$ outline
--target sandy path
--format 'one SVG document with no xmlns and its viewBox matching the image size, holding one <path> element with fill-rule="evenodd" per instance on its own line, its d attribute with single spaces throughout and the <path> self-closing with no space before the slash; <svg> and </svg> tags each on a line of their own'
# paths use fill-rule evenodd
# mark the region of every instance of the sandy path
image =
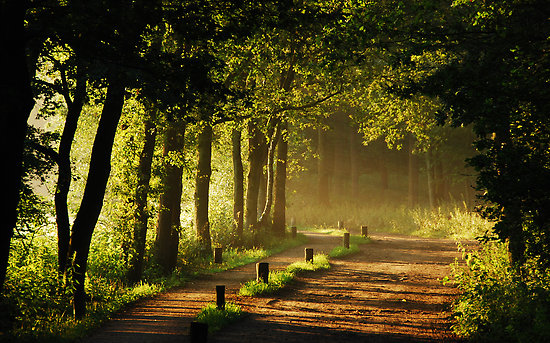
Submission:
<svg viewBox="0 0 550 343">
<path fill-rule="evenodd" d="M 372 243 L 361 247 L 361 253 L 339 260 L 331 260 L 332 266 L 330 270 L 302 276 L 286 290 L 275 296 L 256 298 L 236 297 L 235 293 L 242 283 L 255 277 L 255 264 L 249 265 L 196 280 L 183 287 L 141 302 L 111 321 L 84 342 L 188 342 L 189 324 L 201 307 L 215 300 L 215 284 L 226 284 L 227 300 L 240 304 L 250 315 L 243 320 L 211 336 L 210 342 L 418 342 L 456 342 L 449 329 L 450 316 L 449 305 L 456 293 L 454 288 L 442 285 L 440 281 L 449 271 L 449 265 L 458 254 L 455 243 L 448 240 L 425 239 L 394 235 L 374 234 Z M 304 250 L 304 245 L 267 258 L 271 269 L 281 268 L 297 260 L 303 259 Z M 326 253 L 335 246 L 341 244 L 341 238 L 337 237 L 308 233 L 310 239 L 307 246 Z"/>
<path fill-rule="evenodd" d="M 245 320 L 223 330 L 212 337 L 212 342 L 433 342 L 458 342 L 449 329 L 450 318 L 449 305 L 457 290 L 438 281 L 449 272 L 449 265 L 457 255 L 455 242 L 446 240 L 424 239 L 393 235 L 374 234 L 372 244 L 362 246 L 361 253 L 345 259 L 332 261 L 333 266 L 328 272 L 312 274 L 302 277 L 288 290 L 278 296 L 258 299 L 243 299 L 240 303 L 251 315 Z"/>
<path fill-rule="evenodd" d="M 215 302 L 215 285 L 226 285 L 226 301 L 236 301 L 236 294 L 241 284 L 256 277 L 255 263 L 230 270 L 210 275 L 191 281 L 183 287 L 177 288 L 152 298 L 140 301 L 134 306 L 116 317 L 83 341 L 87 343 L 120 342 L 120 343 L 187 342 L 190 323 L 203 306 L 210 302 Z M 270 263 L 270 270 L 281 269 L 294 262 L 304 258 L 304 246 L 300 246 L 269 257 L 261 261 Z M 320 252 L 328 253 L 333 247 L 340 243 L 341 239 L 337 237 L 311 233 L 305 233 L 308 237 L 308 242 L 305 246 L 314 248 L 315 253 Z"/>
</svg>

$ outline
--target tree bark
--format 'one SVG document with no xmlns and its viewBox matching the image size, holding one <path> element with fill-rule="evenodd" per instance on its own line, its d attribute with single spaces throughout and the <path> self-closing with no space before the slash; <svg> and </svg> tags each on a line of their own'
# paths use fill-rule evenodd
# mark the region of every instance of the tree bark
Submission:
<svg viewBox="0 0 550 343">
<path fill-rule="evenodd" d="M 427 177 L 428 195 L 430 208 L 435 208 L 435 192 L 434 173 L 433 158 L 431 149 L 428 149 L 428 150 L 425 155 L 426 165 Z"/>
<path fill-rule="evenodd" d="M 286 136 L 287 124 L 283 121 L 280 125 L 281 134 L 277 144 L 277 163 L 274 184 L 274 196 L 272 232 L 277 236 L 284 237 L 286 225 L 286 182 L 287 170 L 288 148 L 288 144 Z"/>
<path fill-rule="evenodd" d="M 131 283 L 139 282 L 142 278 L 145 252 L 147 229 L 148 231 L 148 195 L 150 188 L 151 171 L 157 132 L 157 128 L 150 114 L 144 121 L 144 144 L 140 155 L 139 164 L 137 170 L 137 183 L 135 193 L 135 215 L 133 247 L 133 251 L 128 274 L 128 278 Z"/>
<path fill-rule="evenodd" d="M 78 65 L 76 83 L 74 97 L 70 98 L 68 89 L 65 90 L 65 99 L 67 106 L 67 114 L 59 146 L 57 163 L 58 165 L 58 177 L 54 199 L 58 239 L 58 269 L 60 275 L 64 275 L 66 271 L 70 240 L 70 224 L 67 200 L 72 178 L 71 163 L 70 159 L 72 146 L 77 128 L 80 115 L 81 114 L 86 94 L 86 79 L 83 75 L 82 67 Z"/>
<path fill-rule="evenodd" d="M 408 196 L 409 206 L 412 207 L 418 205 L 418 187 L 419 179 L 418 162 L 417 155 L 413 154 L 414 148 L 414 139 L 411 135 L 408 140 L 408 192 Z"/>
<path fill-rule="evenodd" d="M 350 193 L 354 202 L 360 193 L 359 184 L 359 162 L 358 164 L 359 156 L 359 148 L 358 150 L 359 145 L 358 140 L 357 133 L 352 126 L 350 129 L 350 141 L 349 139 L 350 146 L 349 150 L 350 154 L 349 159 L 350 157 L 350 179 L 351 191 Z"/>
<path fill-rule="evenodd" d="M 259 222 L 262 227 L 267 226 L 268 224 L 271 212 L 271 208 L 273 203 L 274 172 L 274 166 L 275 152 L 278 142 L 280 135 L 280 124 L 276 123 L 270 142 L 267 154 L 267 176 L 265 184 L 265 197 L 263 210 L 260 217 Z"/>
<path fill-rule="evenodd" d="M 74 222 L 70 243 L 70 256 L 74 256 L 72 263 L 73 269 L 72 276 L 75 288 L 73 305 L 75 317 L 80 320 L 86 313 L 84 283 L 90 244 L 93 232 L 101 211 L 106 187 L 110 173 L 111 166 L 110 162 L 113 144 L 124 101 L 125 88 L 122 81 L 116 77 L 110 77 L 108 89 L 92 151 L 87 181 L 79 210 Z"/>
<path fill-rule="evenodd" d="M 265 144 L 266 146 L 264 135 L 258 127 L 258 123 L 255 121 L 251 121 L 248 126 L 249 136 L 249 149 L 248 154 L 249 170 L 247 177 L 247 187 L 245 209 L 245 216 L 244 225 L 245 229 L 249 229 L 257 223 L 258 207 L 258 196 L 260 183 L 260 179 L 263 167 Z"/>
<path fill-rule="evenodd" d="M 184 135 L 186 126 L 184 121 L 176 119 L 174 122 L 170 122 L 165 134 L 163 151 L 164 165 L 164 169 L 162 179 L 162 192 L 159 202 L 159 212 L 157 222 L 157 228 L 155 244 L 155 257 L 157 262 L 165 275 L 171 273 L 176 266 L 179 240 L 179 236 L 181 205 L 183 169 L 183 163 L 178 159 L 182 158 L 184 146 Z M 176 161 L 172 160 L 175 155 Z"/>
<path fill-rule="evenodd" d="M 1 207 L 2 226 L 0 230 L 0 292 L 2 291 L 5 279 L 8 262 L 11 240 L 17 220 L 17 208 L 20 198 L 19 194 L 22 176 L 22 163 L 23 149 L 27 127 L 27 121 L 34 104 L 33 96 L 30 84 L 30 77 L 25 54 L 26 43 L 25 36 L 25 14 L 27 2 L 18 0 L 7 0 L 1 2 L 0 13 L 0 46 L 2 47 L 1 64 L 3 71 L 0 81 L 0 112 L 2 119 L 0 151 L 5 168 L 3 168 L 2 187 L 3 195 L 6 200 Z"/>
<path fill-rule="evenodd" d="M 329 138 L 329 133 L 320 128 L 318 130 L 318 152 L 319 156 L 318 167 L 318 199 L 321 206 L 330 206 L 330 187 L 332 180 L 332 175 L 334 163 L 334 154 L 333 147 L 330 143 Z"/>
<path fill-rule="evenodd" d="M 196 233 L 201 249 L 201 253 L 205 256 L 212 256 L 211 237 L 208 215 L 209 195 L 209 189 L 211 174 L 211 153 L 213 133 L 210 125 L 206 124 L 199 133 L 198 140 L 198 161 L 196 178 L 195 199 L 195 219 Z"/>
<path fill-rule="evenodd" d="M 233 179 L 234 183 L 233 202 L 233 211 L 234 227 L 239 244 L 242 242 L 244 213 L 244 174 L 241 151 L 241 131 L 237 129 L 233 129 L 232 134 L 232 139 Z"/>
</svg>

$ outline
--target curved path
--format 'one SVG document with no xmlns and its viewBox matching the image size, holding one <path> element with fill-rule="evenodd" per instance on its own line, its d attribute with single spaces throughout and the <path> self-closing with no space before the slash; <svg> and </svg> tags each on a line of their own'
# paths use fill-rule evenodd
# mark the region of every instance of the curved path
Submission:
<svg viewBox="0 0 550 343">
<path fill-rule="evenodd" d="M 246 265 L 222 272 L 203 276 L 190 281 L 183 287 L 179 287 L 149 299 L 139 301 L 129 309 L 118 315 L 89 337 L 82 341 L 88 343 L 106 343 L 110 342 L 125 343 L 145 343 L 188 342 L 189 325 L 201 308 L 210 302 L 215 302 L 215 285 L 226 285 L 226 301 L 238 302 L 236 294 L 243 283 L 256 277 L 255 263 Z M 270 270 L 283 269 L 288 265 L 304 258 L 304 246 L 299 246 L 271 256 L 258 262 L 269 262 Z M 342 240 L 337 237 L 311 233 L 303 233 L 308 236 L 307 247 L 313 248 L 315 253 L 323 252 L 327 253 Z"/>
<path fill-rule="evenodd" d="M 255 263 L 194 280 L 184 287 L 175 289 L 151 299 L 141 301 L 133 307 L 108 323 L 84 342 L 187 342 L 190 322 L 201 308 L 209 302 L 215 301 L 215 284 L 226 284 L 226 299 L 239 304 L 250 314 L 247 318 L 211 336 L 210 342 L 386 342 L 456 342 L 449 328 L 450 316 L 449 305 L 457 291 L 453 287 L 443 285 L 440 281 L 450 270 L 449 265 L 458 255 L 455 242 L 449 240 L 427 239 L 389 234 L 373 234 L 371 244 L 361 246 L 361 253 L 343 259 L 331 260 L 332 266 L 330 270 L 302 276 L 286 290 L 275 296 L 255 298 L 235 297 L 240 284 L 255 277 Z M 270 257 L 263 260 L 270 263 L 270 269 L 283 268 L 287 265 L 304 257 L 304 245 Z M 328 253 L 333 247 L 341 243 L 341 238 L 319 234 L 305 233 L 309 238 L 308 247 L 313 247 L 315 251 Z"/>
</svg>

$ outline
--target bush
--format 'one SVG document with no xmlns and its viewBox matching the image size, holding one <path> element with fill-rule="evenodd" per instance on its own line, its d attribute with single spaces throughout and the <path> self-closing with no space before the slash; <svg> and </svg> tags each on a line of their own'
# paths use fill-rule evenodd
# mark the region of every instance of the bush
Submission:
<svg viewBox="0 0 550 343">
<path fill-rule="evenodd" d="M 511 267 L 505 243 L 488 242 L 482 244 L 477 252 L 463 252 L 464 263 L 455 262 L 453 269 L 454 280 L 462 293 L 453 306 L 454 315 L 456 322 L 453 327 L 454 331 L 461 336 L 477 341 L 488 342 L 550 342 L 550 274 L 548 270 L 543 272 L 533 263 L 520 270 Z"/>
</svg>

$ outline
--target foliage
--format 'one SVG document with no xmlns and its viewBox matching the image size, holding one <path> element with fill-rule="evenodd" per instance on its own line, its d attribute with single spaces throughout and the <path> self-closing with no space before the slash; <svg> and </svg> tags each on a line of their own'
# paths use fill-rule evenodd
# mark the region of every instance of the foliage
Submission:
<svg viewBox="0 0 550 343">
<path fill-rule="evenodd" d="M 346 256 L 354 254 L 359 252 L 360 250 L 358 245 L 350 243 L 349 249 L 342 246 L 338 246 L 334 248 L 329 252 L 328 256 L 331 258 L 337 258 Z"/>
<path fill-rule="evenodd" d="M 462 292 L 453 306 L 454 317 L 456 321 L 453 328 L 456 333 L 473 341 L 488 342 L 547 342 L 550 338 L 550 329 L 548 325 L 550 318 L 550 272 L 541 270 L 535 266 L 529 265 L 535 261 L 530 261 L 521 271 L 522 275 L 512 266 L 505 243 L 487 242 L 481 244 L 478 250 L 470 252 L 462 249 L 463 261 L 456 261 L 453 267 L 453 280 Z"/>
<path fill-rule="evenodd" d="M 199 313 L 197 314 L 196 319 L 199 322 L 208 324 L 208 332 L 211 333 L 218 331 L 222 328 L 242 318 L 246 314 L 242 310 L 240 306 L 231 302 L 225 302 L 225 309 L 219 309 L 215 303 L 210 303 L 201 309 Z"/>
</svg>

